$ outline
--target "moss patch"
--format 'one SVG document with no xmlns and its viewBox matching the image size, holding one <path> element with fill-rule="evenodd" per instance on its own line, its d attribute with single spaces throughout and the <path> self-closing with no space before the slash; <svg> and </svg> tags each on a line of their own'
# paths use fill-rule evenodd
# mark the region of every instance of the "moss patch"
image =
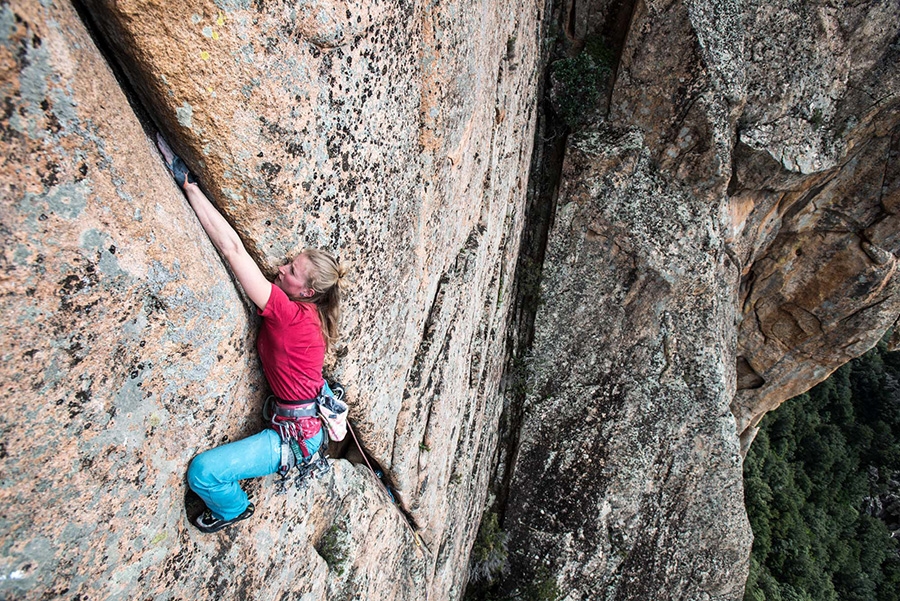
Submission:
<svg viewBox="0 0 900 601">
<path fill-rule="evenodd" d="M 346 567 L 346 561 L 349 555 L 346 543 L 347 533 L 341 525 L 336 523 L 329 528 L 315 547 L 316 551 L 325 561 L 329 568 L 335 575 L 340 576 L 344 574 Z"/>
</svg>

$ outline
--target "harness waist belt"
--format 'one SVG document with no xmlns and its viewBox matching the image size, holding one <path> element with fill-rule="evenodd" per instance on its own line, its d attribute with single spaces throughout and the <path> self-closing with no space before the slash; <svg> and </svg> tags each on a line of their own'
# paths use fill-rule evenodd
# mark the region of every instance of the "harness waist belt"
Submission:
<svg viewBox="0 0 900 601">
<path fill-rule="evenodd" d="M 302 406 L 307 404 L 316 402 L 316 398 L 301 400 L 287 400 L 281 399 L 274 395 L 271 396 L 278 404 L 287 406 L 294 407 Z"/>
<path fill-rule="evenodd" d="M 274 412 L 276 416 L 291 418 L 314 417 L 318 414 L 317 406 L 313 401 L 307 406 L 298 406 L 294 408 L 287 407 L 279 403 L 274 403 Z"/>
</svg>

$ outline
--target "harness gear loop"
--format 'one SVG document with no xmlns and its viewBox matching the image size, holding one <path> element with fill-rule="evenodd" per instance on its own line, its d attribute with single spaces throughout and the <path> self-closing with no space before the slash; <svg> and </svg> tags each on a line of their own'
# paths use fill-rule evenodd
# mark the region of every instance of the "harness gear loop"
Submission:
<svg viewBox="0 0 900 601">
<path fill-rule="evenodd" d="M 263 417 L 278 434 L 281 440 L 280 453 L 280 464 L 277 472 L 280 476 L 276 491 L 279 495 L 286 493 L 289 480 L 288 474 L 293 467 L 298 467 L 298 473 L 294 481 L 298 490 L 303 490 L 311 479 L 326 474 L 331 468 L 325 455 L 328 447 L 328 437 L 319 419 L 316 400 L 284 401 L 274 396 L 269 396 L 264 404 Z M 305 441 L 317 435 L 322 430 L 323 441 L 316 453 L 310 453 Z"/>
</svg>

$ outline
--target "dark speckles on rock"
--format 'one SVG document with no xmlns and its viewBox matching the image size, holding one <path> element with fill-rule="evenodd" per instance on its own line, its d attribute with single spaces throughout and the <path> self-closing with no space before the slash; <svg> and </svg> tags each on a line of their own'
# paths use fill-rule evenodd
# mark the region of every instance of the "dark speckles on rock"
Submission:
<svg viewBox="0 0 900 601">
<path fill-rule="evenodd" d="M 43 184 L 48 188 L 56 185 L 59 181 L 58 172 L 59 174 L 59 165 L 54 162 L 49 162 L 46 166 L 45 170 L 40 177 Z"/>
<path fill-rule="evenodd" d="M 74 419 L 84 411 L 80 403 L 75 400 L 68 402 L 68 416 L 70 420 Z"/>
<path fill-rule="evenodd" d="M 213 406 L 230 402 L 232 396 L 247 403 L 247 391 L 262 394 L 260 390 L 237 383 L 245 371 L 257 373 L 259 365 L 242 360 L 253 352 L 252 324 L 233 329 L 228 316 L 243 320 L 243 312 L 229 305 L 224 310 L 216 306 L 226 294 L 211 293 L 199 255 L 209 255 L 215 268 L 219 267 L 215 253 L 198 253 L 190 245 L 198 241 L 193 231 L 189 240 L 176 238 L 180 212 L 169 211 L 164 195 L 133 193 L 135 207 L 127 207 L 127 212 L 114 205 L 115 198 L 103 198 L 110 171 L 119 172 L 126 188 L 135 177 L 144 175 L 137 164 L 133 172 L 118 162 L 121 156 L 137 156 L 124 138 L 102 137 L 127 150 L 109 158 L 111 167 L 87 173 L 89 165 L 103 165 L 94 155 L 68 157 L 68 162 L 60 161 L 59 180 L 76 176 L 91 176 L 81 184 L 88 202 L 84 208 L 84 221 L 63 224 L 64 216 L 54 204 L 35 205 L 32 218 L 36 221 L 42 210 L 50 217 L 47 225 L 38 225 L 37 230 L 50 224 L 72 227 L 76 234 L 84 230 L 86 225 L 100 228 L 108 235 L 94 236 L 90 244 L 76 243 L 75 251 L 83 257 L 80 264 L 67 257 L 65 271 L 59 275 L 59 256 L 46 247 L 40 247 L 48 258 L 45 264 L 49 275 L 40 282 L 38 296 L 44 293 L 50 309 L 57 312 L 70 329 L 75 321 L 58 308 L 61 298 L 75 306 L 93 301 L 96 297 L 102 297 L 102 304 L 93 309 L 94 317 L 79 324 L 82 329 L 98 329 L 98 342 L 89 345 L 86 339 L 69 346 L 78 356 L 87 353 L 78 371 L 90 368 L 99 367 L 95 385 L 105 394 L 85 405 L 78 420 L 70 426 L 71 431 L 89 419 L 97 425 L 83 447 L 97 446 L 97 452 L 85 455 L 94 459 L 98 481 L 101 473 L 121 472 L 124 478 L 111 478 L 108 485 L 90 489 L 99 506 L 110 506 L 95 490 L 101 490 L 103 494 L 114 487 L 113 493 L 130 493 L 128 481 L 135 482 L 135 494 L 127 500 L 128 510 L 113 509 L 116 518 L 146 515 L 147 522 L 135 524 L 130 532 L 134 519 L 117 525 L 116 540 L 105 539 L 92 547 L 98 549 L 98 554 L 116 549 L 117 540 L 142 540 L 142 547 L 126 557 L 113 557 L 111 552 L 109 562 L 121 562 L 116 567 L 134 572 L 142 569 L 141 578 L 150 583 L 161 573 L 165 579 L 179 582 L 178 571 L 192 582 L 204 580 L 203 569 L 197 570 L 196 565 L 210 565 L 210 550 L 190 543 L 189 527 L 183 527 L 180 511 L 155 511 L 158 499 L 168 494 L 173 484 L 177 490 L 183 490 L 183 472 L 192 452 L 176 441 L 169 446 L 165 433 L 177 427 L 179 436 L 189 437 L 197 447 L 210 447 L 227 430 L 233 439 L 243 433 L 213 415 Z M 418 100 L 419 85 L 452 86 L 455 81 L 421 82 L 417 80 L 420 20 L 403 17 L 404 8 L 395 9 L 390 2 L 391 20 L 382 32 L 376 25 L 369 28 L 371 37 L 353 37 L 353 26 L 346 33 L 349 34 L 344 41 L 363 46 L 351 52 L 348 45 L 339 50 L 324 50 L 309 45 L 309 55 L 304 50 L 304 41 L 280 39 L 274 52 L 287 54 L 288 49 L 303 68 L 303 80 L 290 82 L 290 87 L 277 87 L 290 80 L 290 65 L 274 69 L 275 63 L 253 65 L 269 72 L 259 77 L 272 85 L 276 94 L 272 97 L 288 105 L 268 111 L 252 104 L 258 99 L 256 96 L 247 101 L 240 97 L 239 88 L 234 105 L 247 110 L 241 114 L 241 129 L 261 138 L 240 147 L 250 149 L 249 160 L 240 159 L 242 165 L 230 170 L 235 180 L 245 180 L 243 189 L 235 182 L 234 187 L 247 200 L 258 190 L 264 194 L 267 190 L 263 178 L 272 180 L 287 191 L 283 198 L 274 199 L 277 204 L 273 212 L 268 202 L 227 201 L 235 222 L 248 229 L 247 239 L 258 243 L 262 252 L 272 248 L 272 258 L 289 252 L 268 238 L 270 230 L 265 231 L 264 236 L 258 236 L 263 227 L 271 228 L 272 239 L 283 225 L 300 224 L 300 231 L 292 233 L 298 241 L 326 245 L 330 241 L 349 261 L 359 261 L 360 255 L 370 251 L 390 257 L 386 251 L 402 228 L 398 242 L 405 250 L 418 235 L 428 249 L 434 251 L 422 266 L 423 281 L 410 283 L 414 298 L 416 289 L 427 289 L 428 270 L 440 268 L 445 242 L 453 242 L 457 213 L 467 222 L 471 212 L 477 217 L 481 198 L 450 199 L 436 191 L 428 208 L 440 208 L 422 225 L 429 229 L 420 236 L 416 229 L 419 207 L 426 204 L 408 190 L 422 189 L 416 182 L 439 175 L 417 154 Z M 446 571 L 464 568 L 465 550 L 460 541 L 468 540 L 463 533 L 467 525 L 460 523 L 459 516 L 445 511 L 443 500 L 423 500 L 416 517 L 432 526 L 448 517 L 446 548 L 453 551 L 438 568 L 441 572 L 434 581 L 446 582 Z M 251 537 L 238 536 L 232 541 L 226 534 L 221 547 L 225 553 L 218 563 L 223 565 L 222 578 L 213 581 L 225 583 L 221 596 L 252 596 L 257 591 L 259 571 L 243 595 L 224 577 L 233 568 L 233 551 L 242 541 L 269 537 L 270 532 L 278 535 L 278 520 L 257 519 L 249 527 L 258 528 Z M 252 38 L 252 17 L 240 22 L 234 13 L 226 15 L 229 25 L 215 28 L 223 34 L 221 44 L 253 44 L 256 59 L 263 63 L 274 57 L 261 56 L 266 45 L 266 36 L 275 36 L 269 28 Z M 216 97 L 200 94 L 190 97 L 196 115 L 219 116 L 212 113 L 225 106 L 230 62 L 214 75 L 223 77 Z M 185 318 L 184 304 L 190 300 L 182 294 L 181 279 L 195 286 L 192 289 L 200 301 L 210 301 L 206 306 L 216 317 L 226 316 L 199 327 Z M 171 557 L 171 551 L 182 548 L 194 551 L 195 559 L 173 561 L 174 571 L 159 569 L 163 562 L 146 543 L 156 532 L 168 532 L 170 537 L 165 543 L 155 543 L 159 548 L 168 547 L 166 557 Z M 394 536 L 393 525 L 374 523 L 384 534 L 381 537 L 392 554 L 389 560 L 393 566 L 399 557 L 414 556 L 416 546 Z M 445 121 L 440 132 L 455 141 L 465 124 L 457 122 L 459 112 L 468 115 L 470 108 L 440 104 L 434 107 Z M 115 290 L 115 294 L 107 294 L 111 282 L 128 279 L 124 276 L 110 276 L 99 261 L 102 258 L 128 266 L 130 280 Z M 492 139 L 490 131 L 482 131 L 480 121 L 476 119 L 476 131 L 472 134 L 472 152 L 481 151 L 481 157 L 493 156 L 487 153 Z M 244 155 L 229 152 L 207 154 L 209 175 L 222 174 L 224 163 Z M 148 434 L 135 426 L 153 423 L 154 405 L 166 405 L 167 417 L 151 431 L 155 439 L 149 443 L 141 439 Z M 199 362 L 211 365 L 209 377 L 195 384 L 183 378 Z M 85 278 L 83 268 L 89 261 L 95 262 L 100 281 L 93 291 L 78 278 Z M 435 471 L 424 494 L 435 499 L 442 496 L 445 477 Z M 146 261 L 159 261 L 163 265 L 172 265 L 170 256 L 178 255 L 184 265 L 183 273 L 175 269 L 144 268 Z M 483 255 L 484 265 L 504 264 L 514 250 Z M 403 306 L 400 325 L 408 318 L 414 319 L 416 301 L 402 294 Z M 238 150 L 232 146 L 234 132 L 218 131 L 215 145 L 221 143 L 222 150 Z M 179 137 L 181 144 L 192 145 L 210 132 L 186 131 Z M 146 485 L 143 479 L 130 480 L 134 475 L 132 460 L 139 458 L 146 465 Z M 265 27 L 274 9 L 259 1 L 259 28 Z M 115 446 L 122 457 L 113 463 L 102 454 L 100 445 Z M 453 334 L 454 345 L 458 343 L 465 350 L 468 325 L 461 325 L 458 333 Z M 115 349 L 104 349 L 102 340 L 122 345 L 127 351 L 121 357 L 113 357 Z M 136 355 L 143 361 L 159 362 L 150 372 L 131 362 Z M 73 274 L 75 277 L 55 296 L 53 283 Z M 34 346 L 42 352 L 34 358 L 35 363 L 45 360 L 43 347 L 28 343 L 19 348 L 19 353 Z M 226 274 L 216 287 L 231 294 L 233 287 Z M 107 427 L 107 414 L 114 405 L 119 408 L 113 427 Z M 44 109 L 59 110 L 55 95 L 48 94 Z M 91 104 L 83 97 L 77 97 L 79 109 L 90 115 Z M 356 361 L 357 351 L 342 347 L 344 361 Z M 78 557 L 86 566 L 101 557 L 80 552 Z M 368 564 L 359 569 L 360 578 L 378 577 L 376 571 L 368 572 Z M 368 281 L 374 275 L 381 275 L 380 266 L 370 274 L 360 271 L 360 281 Z M 428 586 L 404 587 L 405 590 L 423 589 L 421 596 L 408 595 L 409 599 L 423 599 Z M 217 402 L 209 396 L 209 389 L 228 393 Z M 139 585 L 136 594 L 149 595 L 153 584 Z M 124 399 L 120 405 L 108 392 L 121 389 Z M 135 209 L 141 208 L 143 224 L 132 223 Z M 204 26 L 215 21 L 216 14 L 203 12 Z M 154 470 L 173 465 L 178 473 L 160 473 Z M 482 505 L 481 498 L 463 501 L 476 509 Z M 430 597 L 446 597 L 447 590 L 431 590 Z M 367 23 L 368 15 L 360 19 L 356 10 L 347 18 Z M 401 327 L 396 335 L 397 344 L 402 345 L 405 329 Z M 66 405 L 52 409 L 65 420 Z M 39 252 L 38 246 L 28 252 L 27 261 L 34 262 L 34 255 Z M 402 261 L 396 261 L 405 276 L 412 273 Z M 149 146 L 143 136 L 138 136 L 138 149 Z M 177 46 L 176 36 L 161 41 L 167 45 Z M 240 354 L 231 350 L 231 343 L 245 348 Z M 304 536 L 303 520 L 298 520 L 296 530 Z M 175 390 L 186 390 L 190 394 L 173 403 L 180 396 Z M 446 390 L 444 397 L 454 400 L 456 391 Z M 209 186 L 224 185 L 210 176 Z M 201 147 L 193 146 L 193 156 L 200 156 Z M 246 6 L 247 3 L 224 2 L 229 6 Z M 101 385 L 104 370 L 109 376 L 106 385 Z M 379 90 L 383 102 L 372 102 Z M 383 42 L 380 46 L 372 41 L 376 34 Z M 358 235 L 366 243 L 353 246 Z M 237 419 L 244 419 L 244 410 L 236 411 Z M 492 39 L 505 32 L 487 32 Z M 383 327 L 392 331 L 396 325 L 389 322 Z M 179 84 L 173 80 L 171 90 L 177 92 Z M 371 334 L 377 343 L 383 332 Z M 237 41 L 240 33 L 248 33 L 248 38 Z M 269 121 L 258 121 L 256 117 L 265 114 Z M 108 312 L 103 320 L 95 317 L 100 312 Z M 367 12 L 375 3 L 362 3 Z M 33 162 L 32 170 L 47 161 Z M 65 369 L 67 359 L 59 362 L 60 369 Z M 490 101 L 495 100 L 494 90 L 489 90 Z M 360 51 L 367 51 L 369 58 L 361 58 Z M 390 120 L 391 131 L 381 126 Z M 179 196 L 170 199 L 181 207 Z M 460 19 L 471 19 L 460 10 Z M 472 47 L 483 47 L 477 38 Z M 442 180 L 448 190 L 456 187 Z M 60 116 L 66 129 L 70 122 Z M 183 97 L 177 94 L 176 109 Z M 107 126 L 99 119 L 96 128 Z M 447 432 L 458 431 L 457 423 Z M 280 567 L 277 554 L 273 566 Z M 464 205 L 455 205 L 456 200 L 466 201 Z M 363 82 L 363 76 L 368 75 L 368 85 Z M 473 102 L 481 102 L 482 96 L 477 96 Z M 162 106 L 170 99 L 160 98 Z M 333 100 L 329 100 L 329 92 L 334 91 Z M 154 206 L 161 205 L 162 210 L 154 211 Z M 69 386 L 68 390 L 78 390 L 78 386 Z M 124 216 L 122 225 L 115 221 Z M 345 14 L 342 6 L 337 16 Z M 320 76 L 320 62 L 325 74 Z M 458 65 L 448 65 L 449 72 Z M 47 116 L 37 115 L 47 123 Z M 142 14 L 142 20 L 153 16 Z M 80 455 L 75 455 L 75 468 Z M 380 77 L 383 69 L 387 79 Z M 290 536 L 284 542 L 291 545 Z M 150 398 L 152 388 L 156 397 Z M 482 90 L 471 90 L 480 95 Z M 182 354 L 182 343 L 187 350 Z M 54 33 L 53 44 L 58 43 Z M 399 49 L 403 54 L 393 55 Z"/>
<path fill-rule="evenodd" d="M 285 145 L 285 149 L 287 153 L 294 157 L 299 157 L 303 156 L 303 152 L 302 145 L 298 143 L 294 142 L 290 142 Z"/>
<path fill-rule="evenodd" d="M 85 355 L 84 348 L 80 341 L 74 340 L 68 347 L 63 349 L 70 357 L 70 361 L 69 366 L 70 368 L 74 367 L 83 361 Z"/>
<path fill-rule="evenodd" d="M 260 166 L 260 170 L 264 175 L 266 181 L 270 182 L 278 175 L 281 170 L 281 166 L 270 162 L 265 162 Z"/>
<path fill-rule="evenodd" d="M 70 299 L 90 285 L 92 283 L 90 279 L 76 274 L 70 274 L 58 282 L 58 288 L 57 293 L 62 300 L 64 308 L 70 308 Z"/>
<path fill-rule="evenodd" d="M 321 77 L 326 78 L 329 84 L 333 83 L 333 77 L 331 76 L 331 72 L 333 64 L 333 58 L 330 53 L 326 53 L 321 57 L 321 61 L 319 67 L 319 73 Z M 331 88 L 330 84 L 328 87 Z"/>
</svg>

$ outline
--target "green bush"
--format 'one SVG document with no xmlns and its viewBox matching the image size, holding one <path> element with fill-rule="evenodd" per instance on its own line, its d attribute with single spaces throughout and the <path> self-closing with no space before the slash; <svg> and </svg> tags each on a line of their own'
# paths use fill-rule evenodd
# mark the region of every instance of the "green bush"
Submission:
<svg viewBox="0 0 900 601">
<path fill-rule="evenodd" d="M 344 574 L 346 562 L 348 558 L 348 550 L 346 546 L 346 533 L 336 522 L 326 531 L 316 548 L 317 553 L 324 559 L 329 568 L 336 575 L 340 577 Z"/>
<path fill-rule="evenodd" d="M 470 581 L 476 583 L 480 582 L 492 584 L 502 575 L 506 567 L 508 534 L 500 528 L 498 515 L 492 511 L 483 517 L 471 555 Z"/>
<path fill-rule="evenodd" d="M 551 74 L 553 107 L 571 129 L 577 129 L 596 112 L 608 87 L 615 59 L 614 54 L 606 45 L 602 37 L 594 36 L 586 39 L 585 44 L 580 53 L 573 57 L 558 60 L 552 63 L 550 69 Z"/>
</svg>

